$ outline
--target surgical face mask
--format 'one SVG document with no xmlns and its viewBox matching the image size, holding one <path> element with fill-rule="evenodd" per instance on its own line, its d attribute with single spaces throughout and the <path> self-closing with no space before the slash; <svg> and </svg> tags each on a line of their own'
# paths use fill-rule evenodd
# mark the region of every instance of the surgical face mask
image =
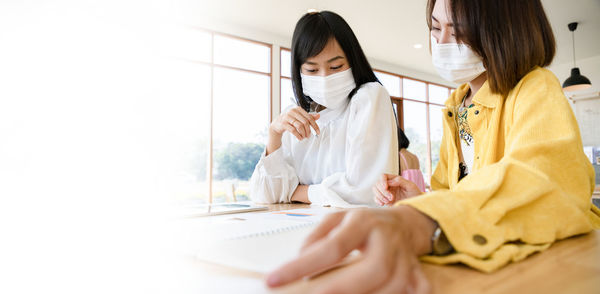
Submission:
<svg viewBox="0 0 600 294">
<path fill-rule="evenodd" d="M 433 64 L 440 76 L 446 80 L 456 83 L 461 84 L 471 81 L 486 71 L 481 58 L 475 53 L 467 45 L 454 43 L 438 44 L 436 39 L 432 36 L 431 38 L 432 58 Z"/>
<path fill-rule="evenodd" d="M 351 68 L 344 71 L 327 76 L 313 76 L 301 74 L 301 78 L 303 93 L 319 104 L 329 109 L 334 109 L 342 107 L 346 105 L 350 93 L 356 86 Z"/>
</svg>

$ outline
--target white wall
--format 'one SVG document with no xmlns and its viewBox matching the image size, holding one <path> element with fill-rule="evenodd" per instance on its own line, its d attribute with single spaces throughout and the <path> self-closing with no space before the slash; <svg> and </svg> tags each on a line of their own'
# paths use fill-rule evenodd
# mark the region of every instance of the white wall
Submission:
<svg viewBox="0 0 600 294">
<path fill-rule="evenodd" d="M 573 104 L 575 113 L 580 127 L 583 144 L 585 146 L 600 146 L 600 96 L 595 96 L 595 97 L 586 99 L 576 100 Z"/>
<path fill-rule="evenodd" d="M 576 92 L 566 92 L 565 95 L 571 98 L 573 109 L 575 114 L 581 131 L 582 139 L 584 146 L 600 146 L 600 97 L 597 97 L 600 90 L 600 55 L 589 58 L 577 60 L 577 67 L 580 68 L 582 75 L 586 76 L 592 82 L 592 87 L 588 89 Z M 570 71 L 573 66 L 573 62 L 561 64 L 552 64 L 549 68 L 558 78 L 561 83 L 569 77 Z M 579 99 L 576 97 L 587 97 L 584 99 Z"/>
</svg>

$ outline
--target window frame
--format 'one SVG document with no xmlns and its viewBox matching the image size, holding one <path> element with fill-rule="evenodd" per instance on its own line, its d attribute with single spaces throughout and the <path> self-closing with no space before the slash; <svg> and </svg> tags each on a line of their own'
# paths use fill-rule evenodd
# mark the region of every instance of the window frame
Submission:
<svg viewBox="0 0 600 294">
<path fill-rule="evenodd" d="M 280 75 L 279 82 L 279 112 L 280 114 L 283 110 L 282 105 L 282 79 L 286 79 L 291 81 L 291 72 L 289 77 L 282 75 L 282 60 L 281 55 L 282 57 L 282 51 L 287 51 L 291 53 L 291 49 L 289 49 L 284 47 L 280 47 L 278 56 L 279 60 L 279 77 Z"/>
<path fill-rule="evenodd" d="M 273 117 L 272 105 L 273 101 L 273 63 L 272 59 L 273 53 L 273 44 L 254 40 L 203 28 L 191 27 L 191 29 L 201 31 L 211 35 L 210 54 L 210 62 L 206 62 L 187 58 L 175 57 L 174 58 L 181 61 L 204 65 L 210 67 L 210 82 L 209 117 L 209 128 L 207 168 L 207 194 L 208 196 L 207 203 L 213 203 L 213 192 L 214 144 L 213 140 L 214 136 L 214 68 L 220 68 L 268 76 L 270 81 L 269 87 L 268 108 L 268 122 L 271 122 Z M 239 67 L 217 64 L 214 61 L 214 39 L 217 35 L 255 44 L 269 48 L 268 67 L 270 72 L 263 72 Z"/>
</svg>

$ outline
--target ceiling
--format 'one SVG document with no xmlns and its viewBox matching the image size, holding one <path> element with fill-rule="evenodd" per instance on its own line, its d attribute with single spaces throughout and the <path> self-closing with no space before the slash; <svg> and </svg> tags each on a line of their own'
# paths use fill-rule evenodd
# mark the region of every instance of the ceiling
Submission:
<svg viewBox="0 0 600 294">
<path fill-rule="evenodd" d="M 278 37 L 283 46 L 288 46 L 296 21 L 310 8 L 321 10 L 332 10 L 343 16 L 353 29 L 369 58 L 382 61 L 412 70 L 428 74 L 436 74 L 431 62 L 428 47 L 428 31 L 425 18 L 426 0 L 382 0 L 368 1 L 346 0 L 239 0 L 199 1 L 181 0 L 178 9 L 187 24 L 206 24 L 207 20 L 226 23 L 249 30 L 258 31 Z M 568 22 L 576 21 L 580 23 L 575 35 L 577 60 L 600 56 L 600 0 L 542 0 L 547 14 L 553 27 L 558 47 L 553 65 L 572 64 L 572 39 L 567 27 Z M 421 49 L 414 49 L 414 44 L 423 44 Z M 600 81 L 595 81 L 596 86 Z"/>
</svg>

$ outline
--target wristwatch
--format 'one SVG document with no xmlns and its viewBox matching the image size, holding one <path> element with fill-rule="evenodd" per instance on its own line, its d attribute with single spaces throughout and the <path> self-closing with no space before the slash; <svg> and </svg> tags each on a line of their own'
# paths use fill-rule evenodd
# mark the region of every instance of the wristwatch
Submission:
<svg viewBox="0 0 600 294">
<path fill-rule="evenodd" d="M 445 234 L 442 230 L 438 223 L 436 221 L 436 228 L 432 236 L 431 241 L 432 254 L 438 256 L 448 255 L 454 251 L 454 248 L 448 240 Z"/>
</svg>

